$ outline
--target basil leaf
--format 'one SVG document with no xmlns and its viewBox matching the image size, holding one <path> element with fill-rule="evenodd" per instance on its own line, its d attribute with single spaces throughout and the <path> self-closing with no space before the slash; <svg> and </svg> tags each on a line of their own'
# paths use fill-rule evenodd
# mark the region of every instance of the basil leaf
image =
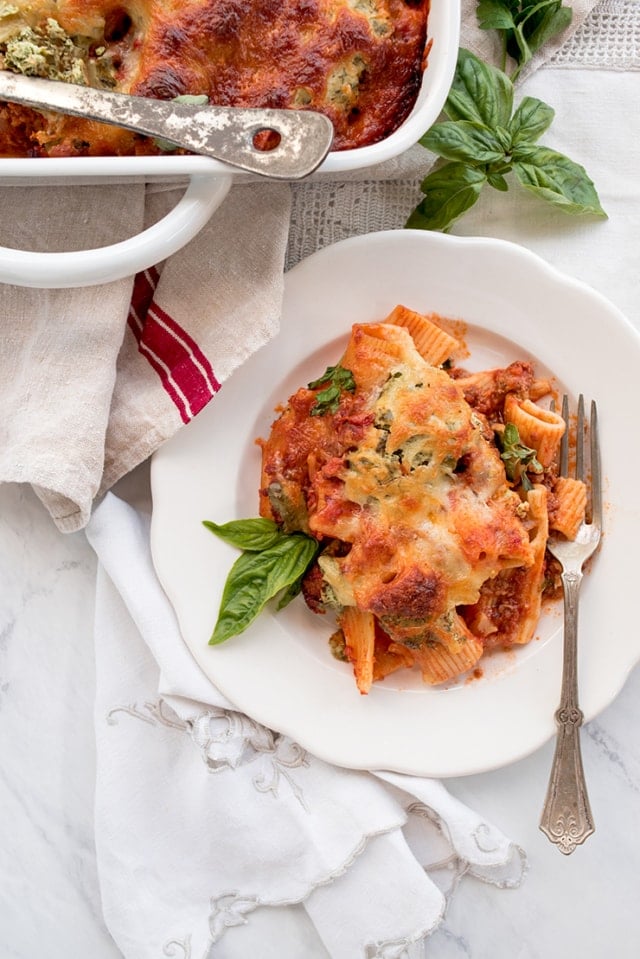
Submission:
<svg viewBox="0 0 640 959">
<path fill-rule="evenodd" d="M 344 388 L 353 390 L 355 387 L 351 371 L 337 363 L 336 365 L 327 367 L 327 368 L 322 376 L 308 383 L 308 388 L 312 389 L 320 387 L 327 382 L 331 382 Z"/>
<path fill-rule="evenodd" d="M 533 55 L 527 42 L 524 32 L 520 26 L 517 26 L 515 30 L 509 32 L 506 36 L 506 50 L 510 57 L 516 62 L 517 66 L 512 75 L 512 80 L 516 80 L 523 67 L 531 60 Z"/>
<path fill-rule="evenodd" d="M 510 153 L 512 141 L 510 130 L 498 125 L 493 132 L 502 149 L 504 154 Z"/>
<path fill-rule="evenodd" d="M 498 173 L 487 173 L 487 182 L 494 188 L 502 192 L 508 192 L 508 184 L 504 176 Z"/>
<path fill-rule="evenodd" d="M 270 599 L 300 579 L 316 555 L 318 548 L 318 542 L 303 534 L 282 535 L 275 544 L 260 552 L 243 552 L 231 568 L 224 588 L 218 618 L 209 645 L 217 645 L 242 632 L 252 623 Z"/>
<path fill-rule="evenodd" d="M 476 202 L 484 181 L 503 193 L 508 190 L 506 175 L 513 169 L 519 182 L 531 192 L 571 213 L 590 213 L 606 217 L 594 186 L 583 167 L 557 152 L 536 146 L 536 142 L 552 123 L 555 113 L 549 105 L 533 97 L 524 97 L 513 115 L 513 83 L 506 73 L 482 61 L 468 50 L 461 47 L 451 88 L 444 109 L 449 120 L 437 123 L 423 135 L 419 143 L 450 163 L 443 164 L 422 182 L 424 196 L 404 225 L 409 228 L 445 230 Z M 548 38 L 567 25 L 571 18 L 571 9 L 562 6 L 562 0 L 479 0 L 477 12 L 482 29 L 496 29 L 501 35 L 505 62 L 507 53 L 516 60 L 519 69 Z"/>
<path fill-rule="evenodd" d="M 315 416 L 322 415 L 327 412 L 333 413 L 337 412 L 341 393 L 340 387 L 333 385 L 321 391 L 317 395 L 317 399 L 315 405 L 310 411 L 310 415 Z"/>
<path fill-rule="evenodd" d="M 506 476 L 512 482 L 522 482 L 524 489 L 532 489 L 531 484 L 526 475 L 527 468 L 536 473 L 543 473 L 543 468 L 537 458 L 536 450 L 528 447 L 521 443 L 518 428 L 512 423 L 507 421 L 502 432 L 496 431 L 495 436 L 497 445 L 501 453 L 501 458 L 505 465 Z"/>
<path fill-rule="evenodd" d="M 529 191 L 553 203 L 568 213 L 577 214 L 589 213 L 599 216 L 606 217 L 594 185 L 583 167 L 559 152 L 540 146 L 523 146 L 514 151 L 513 170 L 520 183 Z"/>
<path fill-rule="evenodd" d="M 487 30 L 491 29 L 502 30 L 515 29 L 515 22 L 509 6 L 500 0 L 481 0 L 478 4 L 476 13 L 480 28 Z"/>
<path fill-rule="evenodd" d="M 525 96 L 514 113 L 509 126 L 512 148 L 524 143 L 532 144 L 549 128 L 555 115 L 553 108 L 537 98 Z"/>
<path fill-rule="evenodd" d="M 520 478 L 521 484 L 524 491 L 527 492 L 533 489 L 533 485 L 528 476 L 526 472 L 522 472 Z"/>
<path fill-rule="evenodd" d="M 469 51 L 461 48 L 458 55 L 457 65 L 452 84 L 444 109 L 450 120 L 467 120 L 484 125 L 492 129 L 498 126 L 508 127 L 513 105 L 513 86 L 506 74 L 481 60 Z"/>
<path fill-rule="evenodd" d="M 505 31 L 504 38 L 506 52 L 518 64 L 511 78 L 516 78 L 524 66 L 547 41 L 567 27 L 572 18 L 571 8 L 562 6 L 561 0 L 541 0 L 537 2 L 529 0 L 519 0 L 519 9 L 514 10 L 515 29 Z"/>
<path fill-rule="evenodd" d="M 477 20 L 481 29 L 495 30 L 500 34 L 504 53 L 516 62 L 516 67 L 511 78 L 515 79 L 525 65 L 545 43 L 568 26 L 572 18 L 572 8 L 562 6 L 562 0 L 480 0 L 477 7 Z"/>
<path fill-rule="evenodd" d="M 483 171 L 463 163 L 448 163 L 427 176 L 422 183 L 421 188 L 426 195 L 424 200 L 419 204 L 407 220 L 406 228 L 445 230 L 476 202 L 486 178 Z"/>
<path fill-rule="evenodd" d="M 428 149 L 445 159 L 472 163 L 485 164 L 496 162 L 504 158 L 504 150 L 497 136 L 483 124 L 465 120 L 445 121 L 436 124 L 420 139 L 420 143 Z"/>
<path fill-rule="evenodd" d="M 356 387 L 355 380 L 351 371 L 338 364 L 329 367 L 321 377 L 308 384 L 309 389 L 314 389 L 326 383 L 331 384 L 317 394 L 315 403 L 310 411 L 310 415 L 315 416 L 322 415 L 327 412 L 333 413 L 337 412 L 342 391 L 355 392 Z"/>
<path fill-rule="evenodd" d="M 304 574 L 299 577 L 284 590 L 279 597 L 276 608 L 279 611 L 283 609 L 301 592 Z"/>
<path fill-rule="evenodd" d="M 276 523 L 266 518 L 255 518 L 251 519 L 235 520 L 219 525 L 211 521 L 203 521 L 203 525 L 222 540 L 239 549 L 255 552 L 264 550 L 273 545 L 283 535 Z"/>
<path fill-rule="evenodd" d="M 571 24 L 573 14 L 571 7 L 561 7 L 559 0 L 551 0 L 551 2 L 543 3 L 536 5 L 526 18 L 527 28 L 527 42 L 531 53 L 535 53 L 550 39 L 567 28 Z M 539 14 L 537 18 L 533 18 L 534 12 Z"/>
</svg>

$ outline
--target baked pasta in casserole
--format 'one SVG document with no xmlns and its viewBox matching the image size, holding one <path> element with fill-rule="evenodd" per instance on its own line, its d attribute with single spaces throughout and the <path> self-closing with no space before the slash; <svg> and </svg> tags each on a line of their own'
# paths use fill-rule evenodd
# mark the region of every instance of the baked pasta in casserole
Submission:
<svg viewBox="0 0 640 959">
<path fill-rule="evenodd" d="M 289 399 L 262 445 L 260 514 L 288 532 L 301 531 L 319 542 L 319 553 L 303 578 L 302 593 L 313 612 L 336 611 L 339 629 L 330 640 L 335 655 L 352 662 L 359 691 L 367 693 L 372 683 L 399 668 L 417 665 L 426 683 L 439 684 L 473 668 L 487 648 L 527 643 L 533 638 L 540 613 L 543 591 L 554 587 L 554 570 L 546 546 L 550 526 L 572 538 L 585 512 L 585 484 L 557 478 L 554 462 L 564 429 L 562 417 L 536 402 L 552 391 L 549 382 L 536 378 L 531 364 L 517 361 L 506 368 L 471 374 L 451 364 L 460 353 L 460 343 L 432 318 L 399 306 L 383 323 L 356 324 L 339 364 Z"/>
<path fill-rule="evenodd" d="M 334 150 L 361 147 L 384 139 L 403 122 L 415 102 L 426 60 L 428 0 L 128 0 L 0 0 L 0 69 L 163 99 L 202 94 L 217 105 L 309 109 L 325 113 L 335 125 Z M 154 142 L 118 128 L 51 113 L 43 114 L 14 104 L 0 104 L 0 156 L 116 155 L 158 152 Z"/>
</svg>

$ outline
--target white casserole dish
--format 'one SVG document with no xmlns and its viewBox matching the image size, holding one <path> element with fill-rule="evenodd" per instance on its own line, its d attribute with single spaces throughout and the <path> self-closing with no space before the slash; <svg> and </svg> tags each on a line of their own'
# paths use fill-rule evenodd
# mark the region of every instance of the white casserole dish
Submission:
<svg viewBox="0 0 640 959">
<path fill-rule="evenodd" d="M 94 285 L 130 276 L 170 256 L 192 239 L 206 223 L 225 197 L 234 178 L 244 176 L 221 162 L 200 156 L 177 156 L 169 155 L 146 157 L 104 157 L 33 159 L 14 158 L 0 159 L 0 188 L 12 185 L 54 186 L 61 182 L 92 183 L 187 179 L 187 190 L 177 206 L 162 220 L 138 235 L 110 246 L 92 250 L 49 253 L 37 253 L 0 247 L 0 282 L 32 287 L 57 288 Z M 412 112 L 398 129 L 383 141 L 369 146 L 329 154 L 318 170 L 318 174 L 340 174 L 366 168 L 397 156 L 412 146 L 437 119 L 446 99 L 455 68 L 459 41 L 460 0 L 431 0 L 427 34 L 431 47 L 421 89 Z"/>
</svg>

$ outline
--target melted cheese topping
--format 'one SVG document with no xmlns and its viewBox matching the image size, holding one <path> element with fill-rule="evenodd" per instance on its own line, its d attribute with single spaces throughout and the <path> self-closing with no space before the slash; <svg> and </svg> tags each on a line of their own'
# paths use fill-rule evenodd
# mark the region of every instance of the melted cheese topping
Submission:
<svg viewBox="0 0 640 959">
<path fill-rule="evenodd" d="M 289 517 L 293 527 L 307 530 L 330 547 L 317 560 L 332 603 L 373 613 L 392 640 L 416 645 L 454 629 L 456 607 L 477 603 L 482 585 L 506 568 L 531 566 L 534 558 L 518 495 L 510 489 L 500 455 L 482 422 L 464 398 L 463 389 L 444 370 L 429 365 L 417 351 L 408 331 L 385 324 L 355 326 L 342 363 L 354 374 L 355 392 L 343 392 L 337 411 L 312 418 L 316 392 L 303 388 L 292 398 L 264 444 L 261 513 L 282 521 L 282 500 L 296 504 Z"/>
<path fill-rule="evenodd" d="M 0 69 L 111 88 L 136 95 L 168 99 L 185 94 L 206 95 L 213 104 L 311 109 L 326 113 L 335 125 L 334 150 L 356 147 L 382 140 L 404 120 L 415 102 L 424 66 L 428 0 L 128 0 L 0 0 Z M 35 153 L 54 155 L 158 152 L 151 142 L 126 131 L 74 118 L 38 114 L 21 107 L 0 104 L 0 154 Z"/>
</svg>

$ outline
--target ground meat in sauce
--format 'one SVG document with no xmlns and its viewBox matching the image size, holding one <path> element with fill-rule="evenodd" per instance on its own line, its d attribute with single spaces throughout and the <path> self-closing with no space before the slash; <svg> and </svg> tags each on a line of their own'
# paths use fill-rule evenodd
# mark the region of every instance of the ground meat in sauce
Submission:
<svg viewBox="0 0 640 959">
<path fill-rule="evenodd" d="M 487 582 L 480 592 L 480 600 L 478 606 L 462 608 L 461 612 L 463 619 L 469 624 L 472 631 L 474 618 L 479 608 L 496 630 L 482 637 L 486 648 L 510 645 L 513 637 L 519 631 L 518 626 L 523 610 L 520 598 L 524 582 L 529 572 L 521 567 L 502 571 L 496 578 Z"/>
<path fill-rule="evenodd" d="M 459 368 L 451 369 L 450 374 L 453 379 L 461 380 L 465 399 L 473 409 L 494 421 L 500 418 L 507 393 L 525 394 L 533 382 L 534 378 L 534 370 L 530 363 L 523 361 L 516 361 L 505 368 L 492 371 L 487 374 L 476 377 Z M 469 378 L 469 384 L 464 383 L 465 378 Z"/>
</svg>

